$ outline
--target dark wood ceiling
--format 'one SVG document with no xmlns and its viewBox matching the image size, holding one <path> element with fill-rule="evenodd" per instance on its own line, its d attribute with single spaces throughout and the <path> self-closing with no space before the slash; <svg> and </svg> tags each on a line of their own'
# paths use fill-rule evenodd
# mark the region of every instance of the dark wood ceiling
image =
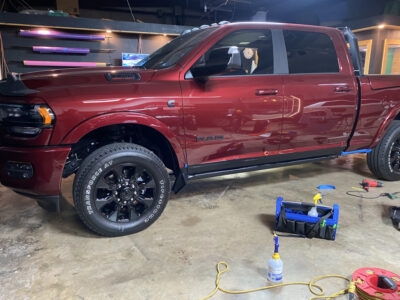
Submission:
<svg viewBox="0 0 400 300">
<path fill-rule="evenodd" d="M 183 25 L 195 25 L 199 23 L 210 23 L 221 20 L 238 21 L 249 20 L 258 11 L 267 11 L 267 20 L 274 21 L 314 24 L 334 22 L 340 23 L 346 20 L 374 16 L 382 14 L 386 5 L 390 4 L 394 0 L 94 0 L 79 0 L 79 9 L 84 10 L 109 12 L 103 16 L 108 19 L 111 13 L 115 11 L 115 15 L 130 14 L 127 1 L 129 1 L 134 14 L 141 14 L 144 22 L 148 22 L 146 16 L 154 15 L 158 17 L 160 23 L 165 22 Z M 1 0 L 0 4 L 5 1 L 5 11 L 19 11 L 31 7 L 35 9 L 56 9 L 56 0 Z M 94 17 L 101 17 L 101 13 L 96 13 Z M 169 14 L 169 19 L 161 17 Z"/>
</svg>

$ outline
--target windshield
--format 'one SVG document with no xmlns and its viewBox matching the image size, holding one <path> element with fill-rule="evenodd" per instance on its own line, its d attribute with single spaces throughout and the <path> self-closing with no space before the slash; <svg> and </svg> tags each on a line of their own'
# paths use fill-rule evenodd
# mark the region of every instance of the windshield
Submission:
<svg viewBox="0 0 400 300">
<path fill-rule="evenodd" d="M 166 68 L 170 67 L 174 65 L 182 58 L 198 45 L 205 39 L 215 31 L 218 27 L 213 27 L 215 28 L 210 28 L 194 31 L 178 37 L 172 40 L 172 41 L 148 56 L 137 64 L 136 67 L 148 69 L 159 69 Z"/>
</svg>

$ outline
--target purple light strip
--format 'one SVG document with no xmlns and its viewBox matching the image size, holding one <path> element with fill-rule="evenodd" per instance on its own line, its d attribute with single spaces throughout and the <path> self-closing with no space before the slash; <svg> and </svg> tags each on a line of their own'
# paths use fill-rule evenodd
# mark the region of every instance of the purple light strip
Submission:
<svg viewBox="0 0 400 300">
<path fill-rule="evenodd" d="M 65 67 L 103 67 L 107 66 L 107 64 L 103 62 L 76 62 L 56 61 L 36 61 L 24 60 L 24 65 L 31 66 L 44 66 Z"/>
<path fill-rule="evenodd" d="M 34 46 L 32 47 L 34 52 L 47 53 L 60 53 L 79 54 L 86 54 L 90 53 L 90 49 L 86 48 L 77 48 L 57 47 L 37 46 Z"/>
<path fill-rule="evenodd" d="M 78 34 L 74 34 L 44 29 L 39 29 L 41 30 L 20 30 L 19 36 L 32 37 L 48 37 L 66 39 L 90 40 L 103 40 L 105 39 L 105 35 L 96 35 Z"/>
</svg>

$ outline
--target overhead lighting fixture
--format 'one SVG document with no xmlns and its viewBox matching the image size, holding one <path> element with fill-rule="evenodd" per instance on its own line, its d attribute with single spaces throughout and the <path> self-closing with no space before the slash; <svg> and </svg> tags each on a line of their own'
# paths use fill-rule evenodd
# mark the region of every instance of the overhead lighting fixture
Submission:
<svg viewBox="0 0 400 300">
<path fill-rule="evenodd" d="M 112 30 L 108 29 L 107 28 L 106 33 L 112 33 Z"/>
<path fill-rule="evenodd" d="M 86 54 L 90 53 L 90 49 L 88 48 L 76 48 L 60 47 L 56 47 L 38 46 L 34 46 L 32 47 L 34 52 L 47 53 L 63 53 L 82 54 Z"/>
<path fill-rule="evenodd" d="M 60 61 L 38 61 L 24 60 L 23 62 L 25 66 L 37 66 L 58 67 L 106 67 L 108 63 L 102 62 L 80 62 Z"/>
<path fill-rule="evenodd" d="M 385 24 L 382 24 L 378 25 L 378 28 L 381 29 L 385 28 Z"/>
<path fill-rule="evenodd" d="M 46 29 L 39 29 L 41 30 L 37 30 L 37 33 L 41 35 L 50 35 L 51 33 L 51 31 Z"/>
<path fill-rule="evenodd" d="M 168 35 L 164 33 L 163 36 L 167 36 Z"/>
<path fill-rule="evenodd" d="M 30 37 L 42 37 L 67 39 L 88 40 L 105 40 L 105 35 L 80 34 L 71 33 L 55 31 L 53 30 L 44 29 L 41 29 L 37 30 L 20 30 L 19 36 Z"/>
</svg>

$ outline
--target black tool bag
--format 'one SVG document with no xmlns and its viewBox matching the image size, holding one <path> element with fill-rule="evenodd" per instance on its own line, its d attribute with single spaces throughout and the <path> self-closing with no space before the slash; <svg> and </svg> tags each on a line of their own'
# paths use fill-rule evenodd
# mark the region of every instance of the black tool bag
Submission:
<svg viewBox="0 0 400 300">
<path fill-rule="evenodd" d="M 394 207 L 390 207 L 390 216 L 394 225 L 400 230 L 400 207 L 398 207 L 392 206 Z"/>
<path fill-rule="evenodd" d="M 334 240 L 335 236 L 335 228 L 332 226 L 326 226 L 324 220 L 328 219 L 333 213 L 333 211 L 318 211 L 319 214 L 326 213 L 315 223 L 287 219 L 286 214 L 285 208 L 282 204 L 280 214 L 278 219 L 275 225 L 275 230 L 282 232 L 292 233 L 304 237 L 311 238 L 315 237 L 330 240 Z M 309 207 L 304 206 L 301 209 L 303 213 L 307 214 Z M 295 209 L 299 210 L 298 205 Z"/>
</svg>

